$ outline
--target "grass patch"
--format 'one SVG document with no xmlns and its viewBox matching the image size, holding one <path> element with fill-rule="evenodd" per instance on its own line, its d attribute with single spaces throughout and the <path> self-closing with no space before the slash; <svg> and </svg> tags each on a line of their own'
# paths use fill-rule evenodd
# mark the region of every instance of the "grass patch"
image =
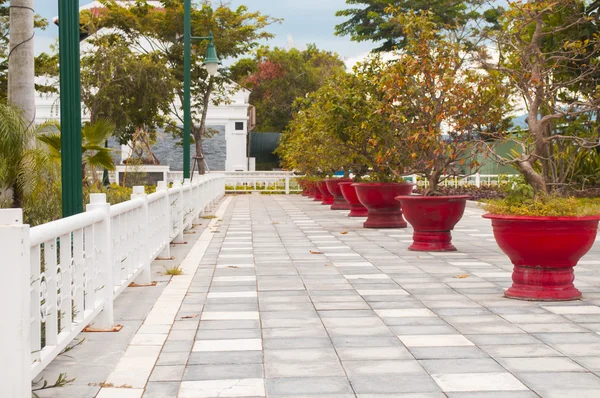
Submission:
<svg viewBox="0 0 600 398">
<path fill-rule="evenodd" d="M 214 215 L 204 215 L 206 216 L 202 216 L 199 218 L 206 219 L 213 219 L 218 218 Z"/>
<path fill-rule="evenodd" d="M 169 268 L 165 267 L 165 273 L 168 275 L 176 276 L 178 275 L 182 275 L 183 273 L 182 268 L 181 270 L 181 265 L 177 265 Z"/>
</svg>

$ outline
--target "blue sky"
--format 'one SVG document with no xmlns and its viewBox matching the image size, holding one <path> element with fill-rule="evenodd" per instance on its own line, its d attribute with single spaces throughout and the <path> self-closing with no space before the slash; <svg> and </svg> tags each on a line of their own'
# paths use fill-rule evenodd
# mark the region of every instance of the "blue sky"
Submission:
<svg viewBox="0 0 600 398">
<path fill-rule="evenodd" d="M 232 0 L 232 6 L 235 7 L 244 4 L 252 11 L 257 11 L 270 16 L 284 19 L 283 23 L 270 26 L 268 30 L 277 36 L 266 43 L 271 46 L 285 46 L 288 41 L 288 36 L 291 35 L 295 44 L 299 48 L 303 48 L 309 43 L 315 43 L 319 48 L 336 52 L 351 62 L 354 58 L 360 58 L 373 47 L 373 43 L 359 43 L 353 42 L 347 37 L 337 37 L 333 34 L 335 25 L 343 21 L 343 18 L 335 17 L 335 11 L 345 8 L 345 0 Z M 36 41 L 36 52 L 48 51 L 50 45 L 56 41 L 58 34 L 57 28 L 53 25 L 45 31 L 37 32 Z M 58 0 L 35 0 L 36 12 L 49 20 L 58 14 Z M 92 0 L 80 0 L 80 5 L 90 4 Z"/>
</svg>

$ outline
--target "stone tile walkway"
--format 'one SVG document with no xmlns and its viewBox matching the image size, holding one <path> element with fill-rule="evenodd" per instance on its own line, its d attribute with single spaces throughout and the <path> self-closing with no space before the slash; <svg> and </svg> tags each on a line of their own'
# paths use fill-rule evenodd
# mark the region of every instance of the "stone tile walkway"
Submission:
<svg viewBox="0 0 600 398">
<path fill-rule="evenodd" d="M 175 277 L 163 292 L 107 381 L 115 387 L 102 389 L 97 398 L 211 398 L 215 397 L 410 398 L 527 398 L 600 397 L 600 243 L 596 245 L 578 267 L 576 284 L 585 295 L 582 301 L 559 303 L 533 303 L 502 298 L 503 290 L 509 286 L 511 265 L 494 242 L 489 221 L 481 218 L 482 211 L 469 208 L 454 233 L 454 243 L 460 252 L 440 254 L 408 252 L 412 230 L 370 230 L 361 228 L 362 219 L 353 219 L 303 197 L 246 195 L 228 199 L 217 214 L 223 221 L 214 220 L 209 240 L 201 237 L 184 263 L 184 275 Z"/>
</svg>

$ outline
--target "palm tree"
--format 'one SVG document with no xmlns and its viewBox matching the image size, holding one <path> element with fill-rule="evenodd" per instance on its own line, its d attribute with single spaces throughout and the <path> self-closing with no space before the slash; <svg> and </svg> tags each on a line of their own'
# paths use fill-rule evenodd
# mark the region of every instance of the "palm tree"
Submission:
<svg viewBox="0 0 600 398">
<path fill-rule="evenodd" d="M 12 207 L 23 207 L 23 202 L 26 197 L 38 192 L 40 187 L 48 181 L 49 173 L 54 173 L 52 161 L 47 151 L 37 145 L 32 146 L 31 142 L 35 143 L 36 128 L 29 126 L 22 116 L 22 112 L 14 107 L 0 103 L 0 192 L 12 191 Z"/>
<path fill-rule="evenodd" d="M 111 155 L 112 150 L 104 146 L 105 141 L 112 136 L 115 130 L 115 124 L 107 119 L 99 118 L 93 124 L 88 122 L 83 125 L 82 132 L 82 179 L 86 177 L 86 167 L 89 167 L 92 171 L 94 182 L 98 178 L 94 169 L 98 168 L 110 170 L 114 170 L 115 166 Z M 60 124 L 53 122 L 45 125 L 43 129 L 47 133 L 38 136 L 38 140 L 44 143 L 49 147 L 51 157 L 60 163 L 61 155 L 61 143 Z"/>
<path fill-rule="evenodd" d="M 34 0 L 10 0 L 10 53 L 8 61 L 8 102 L 22 111 L 21 116 L 26 122 L 28 126 L 33 126 L 35 117 L 34 54 L 34 21 L 35 17 L 34 6 Z M 35 138 L 28 144 L 35 147 Z"/>
</svg>

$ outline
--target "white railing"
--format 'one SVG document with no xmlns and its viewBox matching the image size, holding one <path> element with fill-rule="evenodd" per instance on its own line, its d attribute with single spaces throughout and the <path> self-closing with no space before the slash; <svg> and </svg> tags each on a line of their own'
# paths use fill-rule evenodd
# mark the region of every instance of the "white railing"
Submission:
<svg viewBox="0 0 600 398">
<path fill-rule="evenodd" d="M 258 172 L 226 172 L 225 176 L 226 192 L 230 193 L 251 192 L 280 193 L 288 194 L 301 192 L 301 188 L 298 183 L 298 180 L 301 176 L 296 175 L 292 172 L 287 172 L 283 171 L 279 172 L 260 171 Z"/>
<path fill-rule="evenodd" d="M 440 185 L 448 187 L 473 186 L 477 187 L 488 186 L 497 186 L 507 182 L 519 176 L 515 174 L 506 175 L 508 174 L 481 174 L 477 173 L 472 175 L 452 176 L 443 176 L 444 180 Z M 419 187 L 428 187 L 428 182 L 424 177 L 416 175 L 411 175 L 404 178 L 409 179 Z"/>
<path fill-rule="evenodd" d="M 183 241 L 183 234 L 208 207 L 225 194 L 225 179 L 223 175 L 211 174 L 167 188 L 165 182 L 159 182 L 156 193 L 146 195 L 143 187 L 135 187 L 131 200 L 111 206 L 106 202 L 106 194 L 92 194 L 84 213 L 31 228 L 23 224 L 22 209 L 0 210 L 0 242 L 2 242 L 3 270 L 0 280 L 0 302 L 4 303 L 2 324 L 0 331 L 0 397 L 31 398 L 31 381 L 87 326 L 100 330 L 114 329 L 113 301 L 131 282 L 151 284 L 151 262 L 161 254 L 169 258 L 170 241 Z"/>
</svg>

